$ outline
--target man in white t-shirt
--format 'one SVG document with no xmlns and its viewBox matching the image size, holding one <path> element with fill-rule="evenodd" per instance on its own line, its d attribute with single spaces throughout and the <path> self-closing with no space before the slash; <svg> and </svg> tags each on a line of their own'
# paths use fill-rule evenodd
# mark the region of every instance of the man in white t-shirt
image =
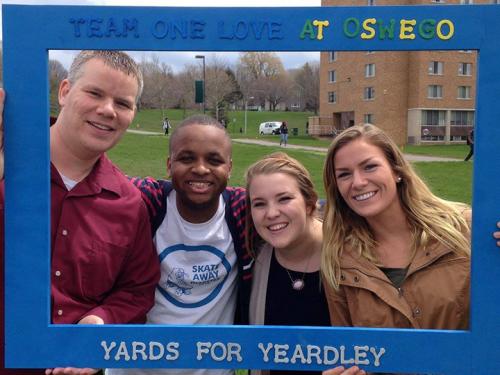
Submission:
<svg viewBox="0 0 500 375">
<path fill-rule="evenodd" d="M 161 278 L 155 294 L 155 304 L 148 314 L 147 324 L 191 324 L 226 325 L 247 323 L 248 305 L 252 259 L 244 249 L 245 190 L 241 188 L 226 188 L 232 165 L 231 154 L 231 141 L 224 127 L 213 118 L 206 116 L 192 116 L 181 123 L 171 135 L 167 169 L 172 181 L 145 179 L 132 179 L 133 183 L 141 189 L 152 219 L 155 243 L 161 266 Z M 135 370 L 107 370 L 108 375 L 129 374 L 194 374 L 199 375 L 214 374 L 234 374 L 234 370 L 177 370 L 173 369 Z"/>
</svg>

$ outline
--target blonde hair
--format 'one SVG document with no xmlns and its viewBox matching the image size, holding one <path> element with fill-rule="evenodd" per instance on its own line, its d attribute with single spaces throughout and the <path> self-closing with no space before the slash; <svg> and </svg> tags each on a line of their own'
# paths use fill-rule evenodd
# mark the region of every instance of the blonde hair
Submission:
<svg viewBox="0 0 500 375">
<path fill-rule="evenodd" d="M 340 259 L 344 250 L 348 248 L 378 265 L 374 250 L 377 244 L 372 232 L 366 220 L 357 214 L 349 207 L 340 194 L 337 186 L 335 172 L 335 155 L 341 148 L 355 140 L 360 139 L 379 148 L 384 154 L 395 174 L 401 177 L 401 181 L 397 185 L 397 193 L 412 233 L 412 255 L 423 249 L 432 241 L 437 241 L 457 253 L 470 256 L 470 244 L 468 238 L 469 226 L 463 216 L 463 211 L 468 207 L 464 204 L 445 201 L 435 196 L 415 172 L 398 147 L 382 130 L 371 124 L 364 124 L 346 129 L 334 139 L 328 150 L 324 168 L 324 185 L 327 198 L 323 226 L 322 274 L 326 281 L 334 288 L 339 288 L 340 268 Z"/>
<path fill-rule="evenodd" d="M 251 213 L 251 206 L 249 190 L 251 184 L 254 177 L 260 175 L 266 175 L 277 173 L 284 173 L 295 179 L 306 205 L 311 211 L 310 215 L 313 215 L 316 209 L 316 205 L 318 200 L 318 195 L 315 189 L 309 173 L 305 167 L 297 160 L 289 156 L 285 153 L 277 152 L 264 157 L 250 166 L 247 170 L 245 175 L 247 195 L 246 196 L 246 209 L 245 231 L 246 233 L 245 240 L 248 251 L 255 257 L 255 250 L 263 241 L 261 237 L 256 233 Z"/>
</svg>

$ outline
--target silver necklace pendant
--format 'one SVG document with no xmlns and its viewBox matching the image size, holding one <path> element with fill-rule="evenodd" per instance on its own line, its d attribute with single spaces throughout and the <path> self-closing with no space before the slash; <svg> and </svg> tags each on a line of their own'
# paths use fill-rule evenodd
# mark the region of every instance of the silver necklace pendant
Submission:
<svg viewBox="0 0 500 375">
<path fill-rule="evenodd" d="M 299 291 L 303 289 L 305 285 L 305 283 L 303 279 L 294 279 L 292 283 L 292 288 L 297 291 Z"/>
</svg>

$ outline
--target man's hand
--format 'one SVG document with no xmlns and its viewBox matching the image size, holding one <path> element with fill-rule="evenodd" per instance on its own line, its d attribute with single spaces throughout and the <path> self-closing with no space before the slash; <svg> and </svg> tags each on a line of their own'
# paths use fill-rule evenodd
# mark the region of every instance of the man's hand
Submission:
<svg viewBox="0 0 500 375">
<path fill-rule="evenodd" d="M 500 248 L 500 230 L 499 230 L 495 232 L 494 231 L 493 235 L 496 240 L 497 238 L 497 246 L 499 246 Z M 497 227 L 500 228 L 500 221 L 498 222 L 497 223 Z"/>
<path fill-rule="evenodd" d="M 365 371 L 360 369 L 356 366 L 354 366 L 346 370 L 345 369 L 344 367 L 340 366 L 335 368 L 328 370 L 322 372 L 322 375 L 366 375 Z"/>
<path fill-rule="evenodd" d="M 45 372 L 46 375 L 92 375 L 97 373 L 100 369 L 85 368 L 81 368 L 65 367 L 67 368 L 62 368 L 46 369 Z M 77 324 L 93 324 L 100 325 L 104 324 L 103 319 L 95 315 L 90 315 L 81 319 Z"/>
<path fill-rule="evenodd" d="M 78 323 L 79 324 L 90 324 L 103 325 L 104 323 L 103 319 L 95 315 L 90 315 L 81 319 Z"/>
<path fill-rule="evenodd" d="M 91 375 L 95 374 L 100 371 L 98 369 L 84 368 L 78 368 L 69 367 L 65 368 L 46 369 L 45 372 L 46 375 Z"/>
</svg>

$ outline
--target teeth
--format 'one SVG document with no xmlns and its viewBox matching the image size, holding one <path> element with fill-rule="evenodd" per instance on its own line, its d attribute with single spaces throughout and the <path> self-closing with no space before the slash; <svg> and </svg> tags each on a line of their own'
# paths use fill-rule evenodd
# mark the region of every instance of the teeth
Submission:
<svg viewBox="0 0 500 375">
<path fill-rule="evenodd" d="M 276 231 L 284 228 L 287 227 L 288 224 L 282 223 L 278 224 L 277 224 L 269 226 L 268 229 L 272 231 Z"/>
<path fill-rule="evenodd" d="M 363 201 L 368 199 L 375 195 L 375 192 L 370 192 L 355 196 L 354 195 L 354 199 L 357 201 Z"/>
<path fill-rule="evenodd" d="M 189 185 L 194 187 L 197 188 L 205 188 L 211 185 L 210 184 L 209 182 L 208 182 L 189 182 Z"/>
<path fill-rule="evenodd" d="M 99 129 L 109 131 L 114 130 L 111 127 L 104 125 L 93 122 L 90 122 L 90 124 Z"/>
</svg>

